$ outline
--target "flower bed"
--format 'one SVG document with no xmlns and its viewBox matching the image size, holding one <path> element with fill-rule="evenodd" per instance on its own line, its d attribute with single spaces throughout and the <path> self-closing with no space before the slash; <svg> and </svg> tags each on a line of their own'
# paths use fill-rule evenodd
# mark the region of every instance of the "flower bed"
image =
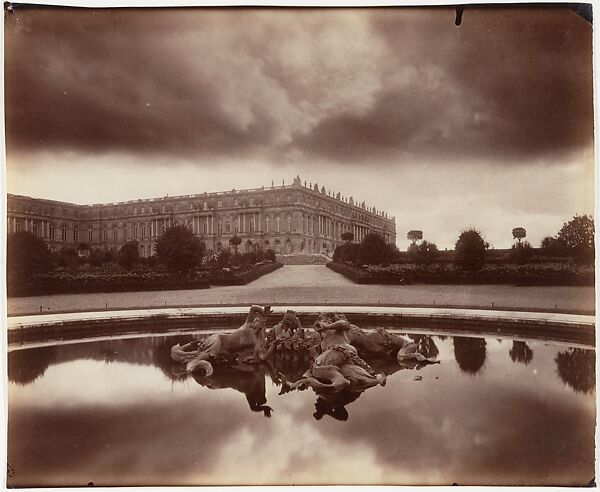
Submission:
<svg viewBox="0 0 600 492">
<path fill-rule="evenodd" d="M 218 285 L 222 286 L 227 285 L 245 285 L 257 279 L 282 267 L 284 264 L 277 262 L 262 262 L 255 265 L 239 268 L 234 267 L 217 269 L 212 269 L 209 279 L 210 285 Z"/>
<path fill-rule="evenodd" d="M 280 262 L 262 262 L 258 264 L 242 267 L 218 268 L 205 268 L 186 276 L 175 276 L 165 270 L 159 269 L 146 269 L 127 271 L 103 267 L 92 269 L 74 271 L 68 270 L 60 270 L 50 273 L 37 275 L 26 281 L 8 283 L 7 287 L 8 297 L 15 297 L 75 293 L 102 293 L 144 291 L 195 289 L 209 288 L 210 285 L 244 285 L 283 266 Z"/>
<path fill-rule="evenodd" d="M 523 265 L 519 266 L 510 264 L 498 265 L 488 265 L 478 272 L 463 271 L 446 264 L 436 264 L 426 267 L 402 264 L 382 265 L 368 265 L 359 266 L 332 262 L 327 264 L 329 268 L 360 284 L 504 284 L 526 286 L 545 285 L 593 286 L 595 281 L 593 268 L 578 268 L 572 265 L 548 264 Z"/>
<path fill-rule="evenodd" d="M 82 272 L 60 271 L 35 276 L 27 281 L 8 284 L 8 296 L 13 297 L 70 293 L 88 293 L 169 290 L 209 288 L 208 278 L 202 274 L 195 274 L 184 277 L 176 277 L 167 272 L 145 270 L 128 272 L 122 271 L 86 271 Z"/>
</svg>

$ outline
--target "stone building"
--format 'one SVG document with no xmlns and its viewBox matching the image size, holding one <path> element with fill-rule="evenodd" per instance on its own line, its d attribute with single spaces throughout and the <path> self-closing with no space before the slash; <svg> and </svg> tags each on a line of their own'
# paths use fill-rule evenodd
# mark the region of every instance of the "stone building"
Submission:
<svg viewBox="0 0 600 492">
<path fill-rule="evenodd" d="M 8 223 L 8 234 L 22 230 L 29 231 L 45 240 L 53 252 L 65 247 L 76 247 L 84 242 L 92 248 L 117 250 L 129 240 L 138 241 L 141 257 L 152 256 L 157 238 L 171 225 L 180 224 L 186 225 L 203 241 L 208 249 L 217 250 L 228 246 L 229 239 L 236 235 L 242 239 L 240 250 L 272 249 L 278 253 L 330 253 L 343 242 L 341 235 L 345 232 L 353 232 L 355 242 L 360 242 L 368 232 L 377 232 L 390 244 L 396 241 L 395 218 L 362 203 L 355 203 L 353 198 L 342 197 L 312 183 L 308 186 L 296 177 L 291 185 L 263 187 L 254 189 L 236 190 L 102 204 L 80 205 L 11 194 L 7 195 Z"/>
</svg>

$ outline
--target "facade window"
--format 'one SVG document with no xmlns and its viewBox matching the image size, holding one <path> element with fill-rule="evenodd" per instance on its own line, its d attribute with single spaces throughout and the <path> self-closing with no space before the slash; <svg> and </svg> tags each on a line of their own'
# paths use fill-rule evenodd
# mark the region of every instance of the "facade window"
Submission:
<svg viewBox="0 0 600 492">
<path fill-rule="evenodd" d="M 146 238 L 146 228 L 145 226 L 141 226 L 141 236 L 142 238 Z"/>
<path fill-rule="evenodd" d="M 227 222 L 226 225 L 226 231 L 228 235 L 230 232 L 231 227 L 229 222 Z"/>
<path fill-rule="evenodd" d="M 217 206 L 218 208 L 222 208 L 222 200 L 218 200 L 217 202 Z"/>
<path fill-rule="evenodd" d="M 107 230 L 105 227 L 103 230 L 103 241 L 106 242 L 107 240 Z"/>
<path fill-rule="evenodd" d="M 134 239 L 137 239 L 138 237 L 138 229 L 136 225 L 133 230 L 133 235 Z"/>
<path fill-rule="evenodd" d="M 165 227 L 164 223 L 161 227 L 161 235 L 164 235 L 165 233 Z"/>
<path fill-rule="evenodd" d="M 254 205 L 254 198 L 250 198 L 250 206 L 253 207 Z"/>
<path fill-rule="evenodd" d="M 55 240 L 56 238 L 56 229 L 55 225 L 51 225 L 50 228 L 50 238 L 51 240 Z M 19 227 L 19 223 L 17 221 L 17 227 Z"/>
<path fill-rule="evenodd" d="M 287 228 L 288 232 L 291 232 L 291 218 L 289 215 L 287 218 Z"/>
<path fill-rule="evenodd" d="M 267 217 L 265 219 L 266 229 L 267 234 L 269 231 L 269 225 L 270 219 L 271 218 Z"/>
<path fill-rule="evenodd" d="M 175 211 L 179 210 L 178 209 L 178 203 L 175 203 L 174 208 Z"/>
<path fill-rule="evenodd" d="M 115 241 L 115 243 L 118 239 L 118 231 L 116 227 L 113 227 L 113 241 Z"/>
<path fill-rule="evenodd" d="M 135 214 L 137 214 L 137 207 L 134 207 L 133 212 Z"/>
<path fill-rule="evenodd" d="M 141 207 L 141 213 L 144 214 L 145 212 L 145 207 Z"/>
<path fill-rule="evenodd" d="M 34 224 L 33 227 L 33 232 L 34 236 L 38 236 L 38 225 Z"/>
<path fill-rule="evenodd" d="M 74 228 L 73 233 L 73 239 L 76 244 L 77 242 L 78 244 L 79 240 L 78 228 Z"/>
<path fill-rule="evenodd" d="M 240 199 L 236 198 L 234 200 L 234 206 L 237 207 L 239 206 L 239 200 Z"/>
<path fill-rule="evenodd" d="M 16 219 L 16 232 L 21 232 L 22 228 L 22 223 L 21 219 Z"/>
<path fill-rule="evenodd" d="M 280 217 L 278 217 L 276 218 L 277 224 L 277 233 L 278 233 L 282 232 L 280 230 Z"/>
<path fill-rule="evenodd" d="M 89 228 L 88 231 L 88 242 L 91 243 L 93 242 L 93 233 L 92 228 Z"/>
<path fill-rule="evenodd" d="M 189 210 L 193 210 L 193 203 L 190 202 L 189 205 Z"/>
<path fill-rule="evenodd" d="M 62 227 L 62 231 L 61 238 L 64 243 L 65 242 L 67 241 L 67 227 L 65 226 Z"/>
<path fill-rule="evenodd" d="M 254 222 L 249 222 L 249 230 L 250 234 L 253 234 L 254 232 Z"/>
<path fill-rule="evenodd" d="M 208 210 L 208 204 L 205 200 L 205 202 L 203 202 L 203 210 L 206 210 L 204 211 Z"/>
</svg>

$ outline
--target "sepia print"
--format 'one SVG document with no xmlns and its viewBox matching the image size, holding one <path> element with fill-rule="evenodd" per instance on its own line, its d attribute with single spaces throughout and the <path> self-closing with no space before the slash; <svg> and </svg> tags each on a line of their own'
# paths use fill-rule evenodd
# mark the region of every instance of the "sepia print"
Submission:
<svg viewBox="0 0 600 492">
<path fill-rule="evenodd" d="M 90 8 L 5 4 L 6 251 L 8 368 L 7 487 L 262 485 L 484 485 L 585 486 L 595 484 L 595 332 L 593 86 L 591 4 L 562 4 L 352 8 Z"/>
</svg>

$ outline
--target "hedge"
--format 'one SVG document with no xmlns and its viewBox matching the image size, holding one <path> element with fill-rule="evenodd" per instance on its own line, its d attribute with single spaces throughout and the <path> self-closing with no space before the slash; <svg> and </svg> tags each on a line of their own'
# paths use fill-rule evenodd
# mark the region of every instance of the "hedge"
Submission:
<svg viewBox="0 0 600 492">
<path fill-rule="evenodd" d="M 362 267 L 346 264 L 331 262 L 326 266 L 359 284 L 393 284 L 397 285 L 408 284 L 497 284 L 524 286 L 593 286 L 595 282 L 595 275 L 593 270 L 581 271 L 573 267 L 552 268 L 550 265 L 543 269 L 538 266 L 524 266 L 509 268 L 491 268 L 487 267 L 477 272 L 462 271 L 454 268 L 445 268 L 441 265 L 427 268 L 411 267 L 402 267 L 398 265 L 384 267 L 380 266 Z"/>
</svg>

